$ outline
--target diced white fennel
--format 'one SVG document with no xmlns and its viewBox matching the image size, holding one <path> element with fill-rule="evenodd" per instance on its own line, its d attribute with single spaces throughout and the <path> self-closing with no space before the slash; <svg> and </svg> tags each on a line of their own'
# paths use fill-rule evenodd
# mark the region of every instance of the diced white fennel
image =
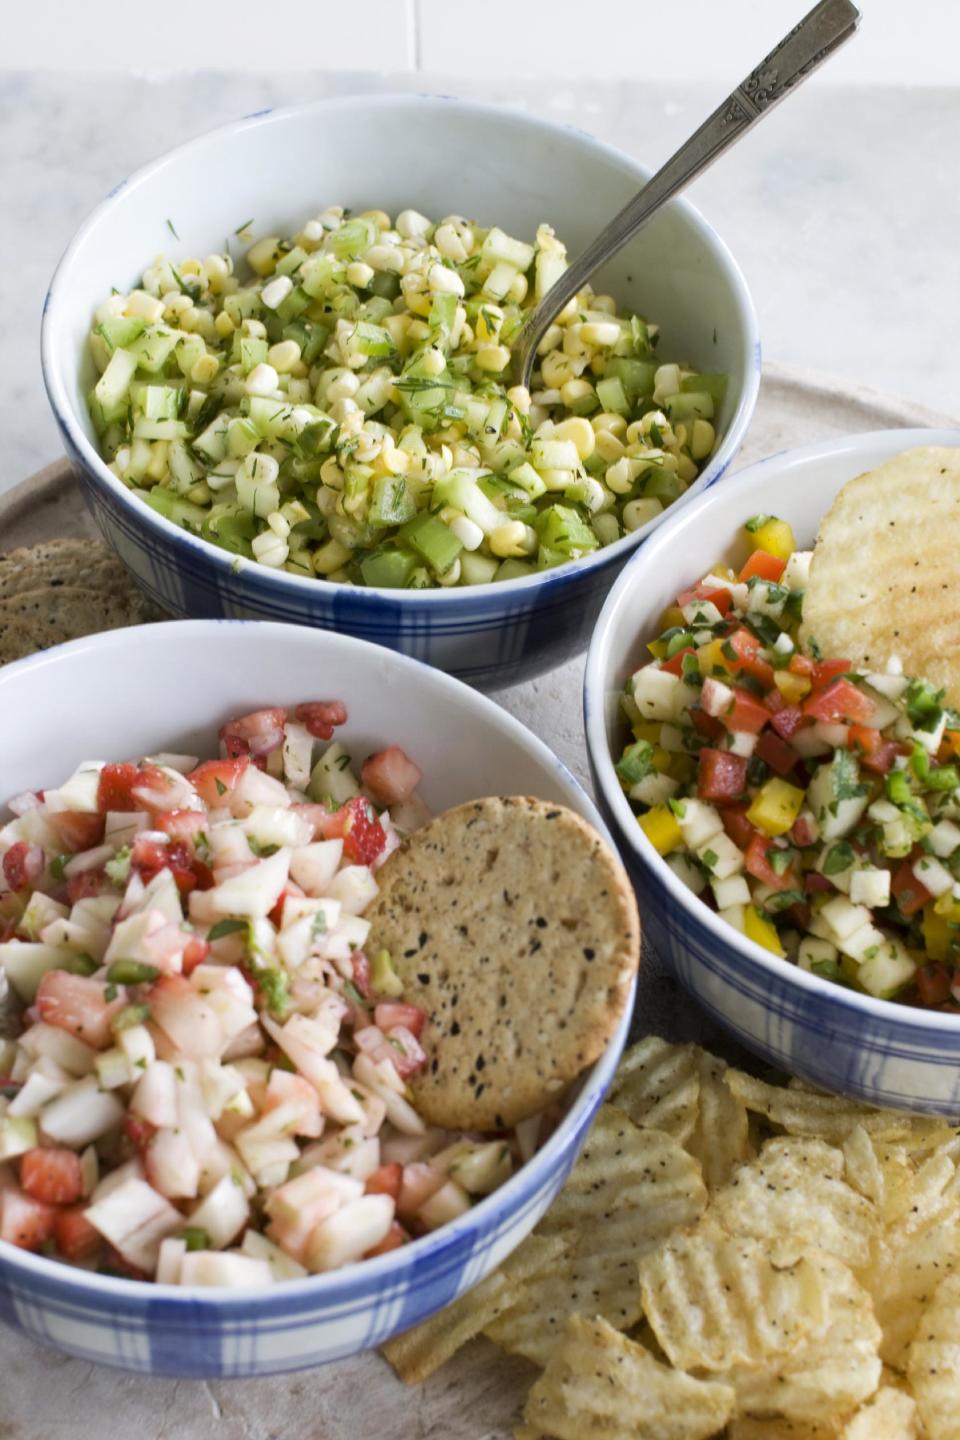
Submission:
<svg viewBox="0 0 960 1440">
<path fill-rule="evenodd" d="M 91 1194 L 91 1200 L 96 1203 L 103 1199 L 122 1186 L 130 1179 L 145 1180 L 145 1173 L 143 1164 L 139 1156 L 135 1156 L 115 1169 L 110 1171 L 97 1182 Z"/>
<path fill-rule="evenodd" d="M 166 770 L 172 770 L 181 775 L 187 775 L 198 766 L 200 760 L 196 756 L 172 752 L 160 752 L 155 755 L 145 756 L 146 760 L 157 765 Z"/>
<path fill-rule="evenodd" d="M 151 1272 L 155 1269 L 161 1241 L 183 1225 L 181 1213 L 144 1181 L 131 1178 L 94 1202 L 85 1212 L 86 1219 L 128 1262 L 145 1271 Z"/>
<path fill-rule="evenodd" d="M 287 969 L 298 969 L 312 954 L 320 952 L 325 935 L 339 923 L 340 905 L 335 901 L 310 901 L 319 908 L 313 913 L 308 913 L 294 923 L 285 925 L 276 937 L 276 950 Z M 288 901 L 284 906 L 284 920 L 287 921 L 287 912 L 292 902 Z"/>
<path fill-rule="evenodd" d="M 127 1058 L 122 1050 L 115 1046 L 97 1054 L 95 1068 L 98 1084 L 102 1090 L 115 1090 L 129 1083 L 133 1078 Z"/>
<path fill-rule="evenodd" d="M 107 812 L 105 819 L 104 837 L 118 849 L 127 844 L 131 845 L 137 834 L 149 827 L 149 817 L 143 812 Z"/>
<path fill-rule="evenodd" d="M 127 1058 L 132 1077 L 136 1079 L 156 1058 L 156 1051 L 152 1035 L 145 1025 L 139 1024 L 126 1027 L 120 1030 L 117 1036 L 117 1044 Z"/>
<path fill-rule="evenodd" d="M 361 1125 L 347 1127 L 307 1147 L 302 1153 L 294 1169 L 295 1173 L 302 1173 L 318 1165 L 342 1173 L 364 1183 L 381 1165 L 379 1138 L 375 1135 L 364 1135 Z"/>
<path fill-rule="evenodd" d="M 291 878 L 310 896 L 321 897 L 328 893 L 330 884 L 339 867 L 342 856 L 343 844 L 341 838 L 311 843 L 295 848 L 291 856 L 289 873 Z"/>
<path fill-rule="evenodd" d="M 328 1271 L 356 1261 L 385 1238 L 393 1221 L 395 1207 L 393 1199 L 386 1195 L 375 1194 L 362 1196 L 319 1223 L 311 1233 L 306 1249 L 305 1260 L 308 1269 L 315 1273 Z"/>
<path fill-rule="evenodd" d="M 36 1117 L 47 1103 L 66 1088 L 72 1081 L 72 1077 L 58 1066 L 42 1058 L 32 1069 L 18 1094 L 10 1101 L 7 1114 L 13 1117 L 21 1116 Z M 47 1066 L 54 1074 L 47 1073 Z"/>
<path fill-rule="evenodd" d="M 275 1281 L 268 1261 L 237 1252 L 195 1251 L 186 1253 L 181 1264 L 180 1285 L 190 1287 L 222 1287 L 234 1289 L 249 1289 L 270 1287 Z"/>
<path fill-rule="evenodd" d="M 253 991 L 239 970 L 232 966 L 224 966 L 203 964 L 192 970 L 191 983 L 194 988 L 205 1000 L 216 1016 L 226 1041 L 231 1040 L 257 1021 L 257 1013 L 253 1003 Z"/>
<path fill-rule="evenodd" d="M 65 1089 L 44 1108 L 41 1118 L 41 1127 L 47 1139 L 74 1148 L 79 1148 L 99 1138 L 120 1124 L 124 1115 L 124 1104 L 111 1092 L 102 1092 L 94 1076 L 88 1076 Z"/>
<path fill-rule="evenodd" d="M 237 784 L 227 798 L 231 813 L 236 817 L 241 818 L 248 814 L 256 805 L 288 807 L 291 803 L 291 797 L 285 785 L 280 781 L 251 765 L 242 774 Z"/>
<path fill-rule="evenodd" d="M 0 1115 L 0 1162 L 13 1159 L 34 1148 L 38 1142 L 37 1126 L 34 1119 L 26 1116 L 14 1117 L 8 1114 Z"/>
<path fill-rule="evenodd" d="M 118 960 L 130 960 L 145 964 L 153 964 L 153 954 L 146 942 L 150 935 L 162 929 L 169 923 L 167 917 L 158 909 L 150 907 L 138 911 L 117 923 L 103 959 L 104 964 L 109 965 Z M 183 944 L 187 938 L 184 933 Z"/>
<path fill-rule="evenodd" d="M 168 921 L 178 924 L 182 921 L 182 907 L 179 893 L 172 872 L 166 868 L 159 870 L 146 886 L 136 886 L 133 881 L 139 877 L 132 871 L 120 910 L 121 916 L 126 917 L 142 911 L 156 910 Z"/>
<path fill-rule="evenodd" d="M 289 720 L 284 726 L 283 761 L 284 771 L 288 784 L 303 790 L 307 788 L 311 775 L 314 738 L 303 724 Z"/>
<path fill-rule="evenodd" d="M 107 844 L 103 844 L 84 851 L 74 853 L 64 865 L 64 874 L 69 877 L 84 873 L 90 870 L 98 869 L 108 861 L 114 858 L 114 846 Z"/>
<path fill-rule="evenodd" d="M 211 998 L 200 995 L 187 980 L 180 976 L 168 976 L 151 991 L 151 1018 L 178 1051 L 192 1059 L 219 1057 L 225 1045 L 225 1036 L 218 1015 L 211 1002 Z"/>
<path fill-rule="evenodd" d="M 20 918 L 19 929 L 30 936 L 39 936 L 42 940 L 44 928 L 56 921 L 64 919 L 70 915 L 69 907 L 56 901 L 40 890 L 34 890 L 31 895 L 29 901 Z"/>
<path fill-rule="evenodd" d="M 334 741 L 323 753 L 313 768 L 308 791 L 313 799 L 320 802 L 331 801 L 336 804 L 343 804 L 361 791 L 352 769 L 352 758 L 340 742 Z"/>
<path fill-rule="evenodd" d="M 352 957 L 356 950 L 364 948 L 370 931 L 370 922 L 358 916 L 344 916 L 336 927 L 321 938 L 320 954 L 323 958 L 331 961 L 338 965 L 349 979 L 352 974 Z"/>
<path fill-rule="evenodd" d="M 249 1216 L 249 1205 L 243 1189 L 231 1175 L 227 1173 L 201 1201 L 190 1214 L 190 1225 L 204 1229 L 209 1237 L 211 1248 L 218 1250 L 226 1248 L 236 1237 L 247 1223 Z"/>
<path fill-rule="evenodd" d="M 290 848 L 283 847 L 251 868 L 224 881 L 206 893 L 211 904 L 225 917 L 266 917 L 276 904 L 288 879 L 291 855 Z"/>
<path fill-rule="evenodd" d="M 479 1141 L 461 1140 L 432 1156 L 431 1163 L 434 1167 L 443 1171 L 469 1194 L 490 1194 L 509 1178 L 513 1169 L 509 1147 L 502 1141 Z"/>
</svg>

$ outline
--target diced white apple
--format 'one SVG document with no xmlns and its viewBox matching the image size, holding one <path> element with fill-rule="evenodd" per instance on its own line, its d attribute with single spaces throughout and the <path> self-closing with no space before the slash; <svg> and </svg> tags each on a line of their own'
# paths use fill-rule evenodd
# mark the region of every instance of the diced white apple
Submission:
<svg viewBox="0 0 960 1440">
<path fill-rule="evenodd" d="M 149 1273 L 154 1272 L 161 1242 L 184 1223 L 180 1212 L 143 1180 L 131 1178 L 94 1202 L 85 1212 L 86 1220 L 131 1264 Z"/>
<path fill-rule="evenodd" d="M 884 942 L 884 934 L 871 922 L 860 927 L 839 942 L 840 948 L 845 955 L 860 963 L 871 957 Z"/>
<path fill-rule="evenodd" d="M 726 713 L 732 707 L 734 700 L 734 694 L 732 688 L 713 677 L 706 677 L 703 682 L 701 693 L 701 704 L 706 713 L 716 718 Z"/>
<path fill-rule="evenodd" d="M 628 793 L 630 798 L 651 807 L 664 804 L 678 792 L 680 783 L 665 773 L 652 772 L 632 784 Z"/>
<path fill-rule="evenodd" d="M 934 855 L 922 855 L 913 862 L 912 872 L 918 881 L 934 896 L 940 896 L 953 889 L 954 881 L 953 876 Z"/>
<path fill-rule="evenodd" d="M 134 899 L 133 874 L 121 906 L 121 916 L 127 916 L 141 911 L 156 910 L 169 922 L 179 924 L 183 918 L 183 909 L 179 891 L 171 870 L 166 868 L 159 870 L 156 874 Z"/>
<path fill-rule="evenodd" d="M 744 856 L 731 838 L 722 830 L 696 849 L 699 860 L 703 862 L 713 878 L 723 881 L 743 870 Z"/>
<path fill-rule="evenodd" d="M 126 1057 L 133 1078 L 137 1078 L 138 1072 L 143 1072 L 156 1058 L 156 1050 L 152 1034 L 144 1024 L 126 1026 L 117 1033 L 117 1044 Z"/>
<path fill-rule="evenodd" d="M 352 757 L 340 742 L 334 741 L 326 749 L 313 767 L 309 788 L 311 798 L 320 802 L 331 801 L 335 804 L 343 804 L 361 791 L 352 767 Z"/>
<path fill-rule="evenodd" d="M 98 1139 L 121 1123 L 125 1107 L 114 1093 L 101 1091 L 95 1076 L 88 1076 L 66 1088 L 45 1107 L 40 1118 L 41 1127 L 46 1139 L 74 1148 L 80 1148 Z"/>
<path fill-rule="evenodd" d="M 321 938 L 320 952 L 323 958 L 334 962 L 349 979 L 352 975 L 352 958 L 355 952 L 365 946 L 370 930 L 370 922 L 359 916 L 349 916 L 342 917 L 338 925 Z"/>
<path fill-rule="evenodd" d="M 305 1277 L 310 1272 L 266 1237 L 253 1229 L 248 1229 L 244 1235 L 240 1248 L 243 1253 L 256 1259 L 265 1260 L 269 1265 L 274 1278 L 278 1282 Z"/>
<path fill-rule="evenodd" d="M 135 1156 L 109 1172 L 97 1181 L 91 1195 L 92 1202 L 98 1202 L 118 1189 L 131 1179 L 145 1180 L 145 1173 L 143 1164 L 139 1156 Z"/>
<path fill-rule="evenodd" d="M 942 859 L 947 858 L 960 846 L 960 828 L 952 820 L 944 819 L 938 822 L 927 835 L 926 839 L 934 854 Z"/>
<path fill-rule="evenodd" d="M 734 874 L 727 878 L 710 880 L 711 886 L 718 911 L 722 911 L 730 906 L 739 905 L 745 906 L 751 904 L 751 893 L 746 880 L 742 874 Z"/>
<path fill-rule="evenodd" d="M 107 812 L 105 817 L 104 838 L 109 841 L 118 849 L 125 845 L 131 845 L 138 834 L 149 827 L 149 817 L 144 811 L 135 811 L 131 812 Z"/>
<path fill-rule="evenodd" d="M 159 753 L 145 757 L 149 762 L 153 763 L 166 770 L 172 770 L 181 775 L 186 775 L 193 771 L 199 764 L 198 757 L 191 755 L 172 752 L 159 752 Z"/>
<path fill-rule="evenodd" d="M 832 963 L 838 960 L 839 953 L 836 946 L 829 941 L 811 936 L 806 936 L 800 941 L 797 960 L 799 968 L 810 972 L 815 964 Z"/>
<path fill-rule="evenodd" d="M 873 909 L 885 906 L 890 903 L 891 883 L 891 876 L 888 870 L 866 866 L 855 870 L 850 875 L 850 899 L 854 904 L 863 905 Z"/>
<path fill-rule="evenodd" d="M 339 923 L 340 905 L 336 900 L 310 900 L 302 902 L 316 907 L 313 913 L 307 913 L 292 923 L 285 923 L 284 928 L 276 935 L 276 950 L 283 964 L 290 969 L 297 969 L 304 964 L 309 957 L 320 950 L 325 936 Z M 291 905 L 298 903 L 295 898 L 284 903 L 284 918 L 286 922 Z"/>
<path fill-rule="evenodd" d="M 746 923 L 746 906 L 735 904 L 719 911 L 720 916 L 728 925 L 742 933 L 745 933 Z"/>
<path fill-rule="evenodd" d="M 471 1209 L 471 1202 L 465 1190 L 455 1180 L 449 1179 L 426 1200 L 417 1211 L 417 1218 L 430 1230 L 436 1229 L 454 1220 Z"/>
<path fill-rule="evenodd" d="M 157 1130 L 152 1139 L 145 1160 L 148 1181 L 159 1193 L 172 1200 L 197 1197 L 200 1167 L 186 1133 L 180 1129 L 162 1128 Z"/>
<path fill-rule="evenodd" d="M 898 701 L 903 695 L 909 685 L 909 680 L 901 673 L 868 672 L 866 678 L 871 688 L 892 702 Z"/>
<path fill-rule="evenodd" d="M 107 1091 L 121 1088 L 133 1079 L 127 1057 L 119 1047 L 114 1046 L 97 1054 L 95 1062 L 95 1071 L 100 1088 Z"/>
<path fill-rule="evenodd" d="M 162 1241 L 159 1247 L 155 1279 L 158 1284 L 178 1284 L 180 1280 L 182 1262 L 187 1253 L 186 1241 L 181 1238 L 170 1235 Z"/>
<path fill-rule="evenodd" d="M 45 1056 L 54 1061 L 71 1075 L 78 1077 L 89 1075 L 94 1067 L 96 1051 L 68 1032 L 45 1022 L 38 1022 L 23 1033 L 19 1041 L 21 1052 L 34 1059 Z"/>
<path fill-rule="evenodd" d="M 319 1223 L 310 1235 L 305 1255 L 305 1262 L 309 1270 L 316 1273 L 332 1270 L 356 1261 L 385 1238 L 393 1222 L 395 1207 L 393 1199 L 386 1195 L 374 1195 L 362 1196 Z"/>
<path fill-rule="evenodd" d="M 340 904 L 344 913 L 355 916 L 360 915 L 379 893 L 379 887 L 368 866 L 364 865 L 349 865 L 340 869 L 331 882 L 329 888 L 329 895 Z"/>
<path fill-rule="evenodd" d="M 268 1261 L 237 1252 L 195 1251 L 186 1253 L 181 1265 L 180 1284 L 187 1287 L 222 1287 L 234 1289 L 256 1289 L 270 1287 L 275 1281 Z"/>
<path fill-rule="evenodd" d="M 259 1121 L 237 1132 L 233 1142 L 245 1165 L 260 1184 L 266 1184 L 262 1176 L 276 1166 L 291 1166 L 299 1156 L 299 1147 L 291 1136 L 273 1133 L 273 1126 L 265 1126 Z"/>
<path fill-rule="evenodd" d="M 863 906 L 854 904 L 844 897 L 839 895 L 832 898 L 820 909 L 819 916 L 828 927 L 839 944 L 864 925 L 871 923 L 871 913 Z"/>
<path fill-rule="evenodd" d="M 0 963 L 10 983 L 23 1003 L 29 1005 L 33 1003 L 41 980 L 45 974 L 54 969 L 62 968 L 75 958 L 75 951 L 66 947 L 49 945 L 41 942 L 13 939 L 0 944 Z"/>
<path fill-rule="evenodd" d="M 177 1086 L 174 1068 L 169 1062 L 158 1059 L 148 1065 L 130 1097 L 129 1109 L 157 1127 L 172 1127 L 177 1124 L 178 1116 Z"/>
<path fill-rule="evenodd" d="M 43 1066 L 48 1063 L 41 1059 L 28 1075 L 21 1089 L 9 1105 L 7 1113 L 10 1117 L 21 1116 L 36 1117 L 47 1103 L 60 1093 L 72 1082 L 72 1078 L 58 1066 L 51 1067 L 60 1074 L 51 1075 L 44 1072 Z"/>
<path fill-rule="evenodd" d="M 144 964 L 152 964 L 152 955 L 146 944 L 147 938 L 157 930 L 161 930 L 167 925 L 167 918 L 158 910 L 149 908 L 140 910 L 117 923 L 103 959 L 104 964 L 109 965 L 118 960 L 130 960 Z"/>
<path fill-rule="evenodd" d="M 340 865 L 343 848 L 342 838 L 316 842 L 297 847 L 293 852 L 290 863 L 290 876 L 309 896 L 320 897 L 327 894 L 330 884 Z"/>
<path fill-rule="evenodd" d="M 20 918 L 19 928 L 28 935 L 43 937 L 41 932 L 54 921 L 66 918 L 69 914 L 69 907 L 55 900 L 40 890 L 34 890 L 31 895 L 29 901 Z"/>
<path fill-rule="evenodd" d="M 637 670 L 632 678 L 632 693 L 634 702 L 643 718 L 651 720 L 673 720 L 676 716 L 678 692 L 681 682 L 680 677 L 661 669 L 654 663 Z"/>
<path fill-rule="evenodd" d="M 860 964 L 857 976 L 859 982 L 871 995 L 884 996 L 895 991 L 912 979 L 917 967 L 899 940 L 886 936 L 877 954 Z"/>
<path fill-rule="evenodd" d="M 677 818 L 685 842 L 689 848 L 695 851 L 724 831 L 720 816 L 714 807 L 702 801 L 694 799 L 686 799 L 679 804 L 682 811 Z"/>
<path fill-rule="evenodd" d="M 692 861 L 690 857 L 681 851 L 675 851 L 664 857 L 666 863 L 680 881 L 695 894 L 700 895 L 706 887 L 707 881 L 701 869 Z"/>
<path fill-rule="evenodd" d="M 243 1189 L 229 1174 L 224 1176 L 193 1210 L 190 1215 L 190 1225 L 205 1230 L 209 1238 L 211 1249 L 224 1250 L 236 1237 L 249 1221 L 249 1206 Z"/>
<path fill-rule="evenodd" d="M 311 842 L 313 828 L 311 824 L 289 807 L 256 805 L 241 823 L 247 835 L 261 848 L 272 845 L 294 847 L 305 845 Z"/>
<path fill-rule="evenodd" d="M 211 1057 L 219 1057 L 225 1045 L 225 1036 L 217 1013 L 208 997 L 201 996 L 183 976 L 165 976 L 153 986 L 150 992 L 151 1019 L 160 1028 L 180 1053 L 193 1060 Z"/>
<path fill-rule="evenodd" d="M 83 761 L 77 768 L 71 777 L 56 790 L 45 792 L 44 804 L 49 811 L 76 811 L 84 813 L 97 813 L 100 772 L 105 762 L 101 761 Z"/>
<path fill-rule="evenodd" d="M 315 741 L 306 726 L 294 721 L 288 721 L 284 728 L 284 740 L 282 748 L 283 768 L 287 783 L 301 790 L 305 790 L 309 784 L 312 767 L 312 760 Z"/>
<path fill-rule="evenodd" d="M 838 722 L 817 721 L 813 728 L 817 737 L 823 741 L 825 745 L 832 749 L 848 748 L 849 742 L 849 726 Z"/>
<path fill-rule="evenodd" d="M 813 556 L 813 550 L 795 550 L 788 559 L 782 575 L 780 583 L 792 591 L 806 589 L 809 582 L 810 569 Z"/>
<path fill-rule="evenodd" d="M 353 1073 L 357 1080 L 378 1095 L 385 1102 L 387 1119 L 398 1130 L 407 1135 L 417 1135 L 425 1133 L 426 1127 L 422 1119 L 395 1086 L 400 1077 L 388 1060 L 377 1065 L 366 1055 L 361 1053 L 354 1058 Z M 386 1073 L 392 1071 L 392 1077 Z"/>
<path fill-rule="evenodd" d="M 433 1156 L 430 1162 L 434 1167 L 443 1171 L 469 1194 L 490 1194 L 511 1177 L 513 1166 L 509 1147 L 502 1141 L 479 1142 L 461 1139 Z"/>
<path fill-rule="evenodd" d="M 381 1161 L 380 1143 L 377 1135 L 365 1133 L 363 1125 L 345 1127 L 304 1148 L 294 1170 L 294 1174 L 301 1174 L 317 1165 L 334 1170 L 364 1182 L 380 1167 Z"/>
<path fill-rule="evenodd" d="M 224 917 L 266 917 L 276 904 L 287 881 L 292 853 L 289 848 L 283 847 L 274 854 L 251 868 L 226 880 L 207 892 L 211 902 Z"/>
</svg>

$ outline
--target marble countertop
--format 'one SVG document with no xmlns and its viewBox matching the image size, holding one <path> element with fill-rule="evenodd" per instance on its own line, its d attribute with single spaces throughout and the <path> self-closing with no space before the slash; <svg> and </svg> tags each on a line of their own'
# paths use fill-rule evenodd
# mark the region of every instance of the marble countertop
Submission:
<svg viewBox="0 0 960 1440">
<path fill-rule="evenodd" d="M 689 192 L 736 253 L 754 295 L 767 357 L 836 375 L 845 384 L 869 385 L 960 417 L 960 350 L 954 337 L 957 300 L 956 236 L 960 233 L 960 195 L 954 177 L 954 139 L 960 124 L 960 90 L 826 87 L 815 78 Z M 212 126 L 258 108 L 346 92 L 420 89 L 462 94 L 529 109 L 585 129 L 650 163 L 665 157 L 721 97 L 714 87 L 685 87 L 676 92 L 644 80 L 570 86 L 542 79 L 471 82 L 444 76 L 201 74 L 172 77 L 154 72 L 117 78 L 0 71 L 0 188 L 5 216 L 0 288 L 6 342 L 0 349 L 1 492 L 62 452 L 46 400 L 39 366 L 39 327 L 43 296 L 57 259 L 80 221 L 117 181 L 162 151 Z"/>
</svg>

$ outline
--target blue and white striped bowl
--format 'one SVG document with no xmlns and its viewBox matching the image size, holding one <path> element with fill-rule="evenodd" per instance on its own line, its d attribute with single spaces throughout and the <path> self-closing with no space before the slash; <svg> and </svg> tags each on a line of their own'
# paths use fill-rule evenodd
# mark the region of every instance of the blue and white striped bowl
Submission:
<svg viewBox="0 0 960 1440">
<path fill-rule="evenodd" d="M 4 716 L 2 796 L 48 785 L 85 758 L 121 759 L 165 748 L 188 753 L 215 753 L 217 727 L 227 717 L 266 703 L 288 704 L 304 698 L 343 698 L 350 714 L 343 738 L 359 756 L 391 742 L 401 744 L 425 770 L 421 794 L 434 812 L 480 794 L 530 794 L 568 805 L 606 834 L 598 812 L 570 774 L 543 743 L 494 703 L 439 671 L 355 639 L 291 625 L 206 621 L 175 622 L 108 632 L 38 654 L 0 670 L 0 709 Z M 96 1276 L 0 1242 L 0 1320 L 75 1356 L 151 1374 L 209 1378 L 262 1376 L 347 1357 L 413 1325 L 478 1282 L 524 1238 L 561 1187 L 614 1072 L 629 1026 L 629 1008 L 603 1056 L 586 1075 L 562 1123 L 541 1150 L 503 1187 L 449 1226 L 386 1256 L 325 1275 L 253 1292 L 184 1289 Z"/>
<path fill-rule="evenodd" d="M 820 520 L 845 482 L 905 450 L 921 445 L 960 446 L 960 430 L 911 429 L 863 434 L 786 452 L 747 468 L 663 526 L 624 571 L 602 611 L 588 657 L 584 687 L 584 717 L 590 761 L 602 807 L 621 843 L 621 852 L 636 884 L 645 934 L 704 1008 L 761 1056 L 815 1084 L 877 1104 L 952 1115 L 960 1114 L 960 1017 L 911 1008 L 848 991 L 777 958 L 724 923 L 675 877 L 643 834 L 616 777 L 613 758 L 622 750 L 624 735 L 619 716 L 619 696 L 629 675 L 649 657 L 644 644 L 658 629 L 658 616 L 680 589 L 735 553 L 735 536 L 746 519 L 757 513 L 773 513 L 791 522 L 800 545 L 812 545 Z"/>
<path fill-rule="evenodd" d="M 114 286 L 132 286 L 158 251 L 202 255 L 221 248 L 238 223 L 254 216 L 256 233 L 288 233 L 329 202 L 397 211 L 411 205 L 436 218 L 457 211 L 527 236 L 548 219 L 575 254 L 642 184 L 648 173 L 634 161 L 579 131 L 508 110 L 438 96 L 357 96 L 248 117 L 174 150 L 118 186 L 85 222 L 66 251 L 49 289 L 43 320 L 42 357 L 47 394 L 104 536 L 152 597 L 177 616 L 262 618 L 326 628 L 377 642 L 487 687 L 534 677 L 585 647 L 606 592 L 627 557 L 653 528 L 651 524 L 585 560 L 540 575 L 493 585 L 422 592 L 360 588 L 295 577 L 234 556 L 190 535 L 135 499 L 101 461 L 84 400 L 95 378 L 85 343 L 94 309 Z M 741 445 L 756 402 L 761 364 L 756 318 L 742 275 L 723 243 L 690 204 L 676 200 L 600 275 L 603 287 L 661 324 L 662 352 L 729 375 L 717 450 L 681 504 L 718 480 Z"/>
</svg>

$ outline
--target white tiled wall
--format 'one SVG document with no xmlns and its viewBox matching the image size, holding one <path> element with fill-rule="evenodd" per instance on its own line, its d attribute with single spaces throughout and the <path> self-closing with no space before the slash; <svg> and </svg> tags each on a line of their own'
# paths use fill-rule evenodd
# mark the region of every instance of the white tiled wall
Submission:
<svg viewBox="0 0 960 1440">
<path fill-rule="evenodd" d="M 630 77 L 641 88 L 648 77 L 712 83 L 722 92 L 738 80 L 807 9 L 812 0 L 481 0 L 282 0 L 232 0 L 227 4 L 196 0 L 191 6 L 161 7 L 121 0 L 4 0 L 0 66 L 81 71 L 186 71 L 208 68 L 308 71 L 419 71 L 456 77 L 555 75 L 558 81 Z M 823 72 L 828 82 L 960 85 L 960 0 L 859 0 L 864 17 L 861 33 Z"/>
</svg>

